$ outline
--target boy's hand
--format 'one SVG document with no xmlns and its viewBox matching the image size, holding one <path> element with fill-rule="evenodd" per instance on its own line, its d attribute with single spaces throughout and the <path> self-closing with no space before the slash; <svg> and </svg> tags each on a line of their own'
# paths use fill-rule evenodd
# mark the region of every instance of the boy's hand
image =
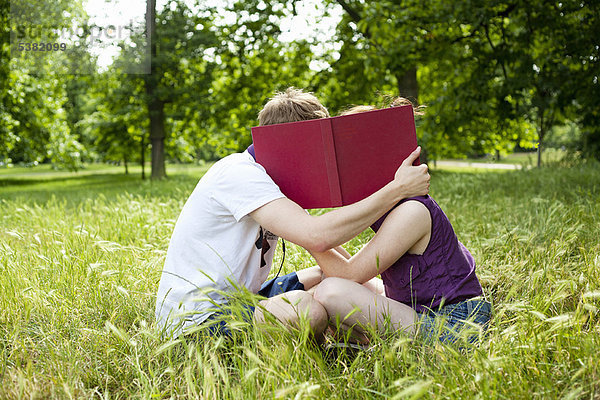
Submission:
<svg viewBox="0 0 600 400">
<path fill-rule="evenodd" d="M 429 192 L 430 180 L 430 176 L 428 172 L 428 168 L 426 164 L 422 164 L 418 166 L 412 166 L 413 162 L 417 159 L 421 152 L 421 148 L 419 145 L 403 162 L 396 172 L 394 180 L 399 186 L 401 194 L 401 198 L 405 198 L 417 196 L 425 195 Z"/>
</svg>

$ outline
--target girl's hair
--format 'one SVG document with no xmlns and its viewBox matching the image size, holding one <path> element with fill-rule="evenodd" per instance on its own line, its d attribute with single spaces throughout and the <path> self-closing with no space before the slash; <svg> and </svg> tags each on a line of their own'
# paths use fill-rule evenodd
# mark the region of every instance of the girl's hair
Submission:
<svg viewBox="0 0 600 400">
<path fill-rule="evenodd" d="M 354 106 L 342 111 L 339 115 L 340 116 L 349 115 L 359 113 L 376 110 L 378 108 L 372 105 L 356 105 L 358 106 Z"/>
<path fill-rule="evenodd" d="M 423 110 L 425 106 L 419 106 L 415 107 L 410 100 L 403 97 L 398 97 L 391 99 L 391 101 L 388 100 L 388 107 L 395 107 L 409 105 L 413 107 L 413 111 L 416 116 L 420 116 L 424 114 Z M 376 106 L 372 105 L 357 105 L 344 110 L 338 115 L 341 116 L 359 113 L 363 112 L 376 110 L 381 109 Z"/>
<path fill-rule="evenodd" d="M 330 117 L 328 111 L 312 93 L 301 91 L 303 90 L 290 87 L 283 92 L 279 92 L 267 102 L 263 109 L 258 114 L 259 125 L 263 126 L 281 123 L 293 122 Z"/>
</svg>

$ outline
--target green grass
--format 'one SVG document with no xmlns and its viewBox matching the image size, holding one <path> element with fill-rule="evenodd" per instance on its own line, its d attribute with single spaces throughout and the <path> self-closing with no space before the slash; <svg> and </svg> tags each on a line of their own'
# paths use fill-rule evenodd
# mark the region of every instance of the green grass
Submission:
<svg viewBox="0 0 600 400">
<path fill-rule="evenodd" d="M 399 334 L 375 336 L 370 350 L 356 353 L 327 353 L 311 341 L 305 327 L 292 333 L 276 325 L 264 332 L 247 326 L 229 343 L 219 339 L 169 342 L 158 337 L 153 325 L 154 296 L 171 232 L 182 205 L 206 167 L 169 168 L 171 179 L 159 182 L 141 182 L 138 175 L 122 176 L 122 168 L 100 167 L 78 173 L 38 172 L 0 173 L 0 398 L 177 398 L 330 398 L 334 399 L 443 398 L 574 398 L 591 399 L 600 397 L 600 366 L 597 359 L 600 346 L 600 166 L 592 164 L 565 168 L 552 167 L 532 170 L 476 172 L 438 169 L 432 172 L 432 195 L 447 212 L 461 241 L 472 251 L 478 262 L 478 274 L 487 294 L 492 298 L 496 312 L 488 335 L 477 348 L 465 353 L 444 345 L 427 345 Z M 308 254 L 290 244 L 283 272 L 313 265 Z M 353 253 L 372 235 L 366 231 L 345 246 Z"/>
</svg>

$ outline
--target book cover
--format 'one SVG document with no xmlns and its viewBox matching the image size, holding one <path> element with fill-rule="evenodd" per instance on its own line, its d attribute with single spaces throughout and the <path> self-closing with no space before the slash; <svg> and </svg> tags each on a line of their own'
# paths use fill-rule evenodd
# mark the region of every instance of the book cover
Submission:
<svg viewBox="0 0 600 400">
<path fill-rule="evenodd" d="M 390 182 L 401 163 L 417 146 L 416 133 L 412 106 L 401 106 L 343 116 L 273 125 L 253 127 L 252 134 L 256 158 L 286 196 L 306 209 L 337 207 L 354 203 L 367 197 Z"/>
</svg>

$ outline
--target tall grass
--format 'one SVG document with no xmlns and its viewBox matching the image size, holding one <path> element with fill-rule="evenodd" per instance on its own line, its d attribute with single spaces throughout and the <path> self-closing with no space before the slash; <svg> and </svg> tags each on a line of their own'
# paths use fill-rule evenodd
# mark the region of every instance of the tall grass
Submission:
<svg viewBox="0 0 600 400">
<path fill-rule="evenodd" d="M 475 254 L 481 283 L 496 307 L 489 334 L 480 345 L 466 352 L 444 345 L 429 345 L 401 334 L 376 335 L 368 351 L 327 350 L 312 341 L 305 325 L 292 333 L 275 324 L 263 331 L 239 322 L 233 340 L 196 338 L 172 341 L 158 337 L 153 320 L 154 297 L 172 228 L 184 202 L 205 168 L 176 174 L 167 182 L 140 182 L 137 178 L 105 173 L 38 178 L 0 179 L 0 398 L 243 398 L 587 398 L 600 398 L 600 370 L 598 352 L 600 345 L 600 168 L 596 165 L 482 173 L 433 171 L 432 194 L 449 216 L 460 239 Z M 309 256 L 298 247 L 288 246 L 284 272 L 313 265 Z M 372 235 L 367 231 L 345 246 L 353 253 Z"/>
</svg>

